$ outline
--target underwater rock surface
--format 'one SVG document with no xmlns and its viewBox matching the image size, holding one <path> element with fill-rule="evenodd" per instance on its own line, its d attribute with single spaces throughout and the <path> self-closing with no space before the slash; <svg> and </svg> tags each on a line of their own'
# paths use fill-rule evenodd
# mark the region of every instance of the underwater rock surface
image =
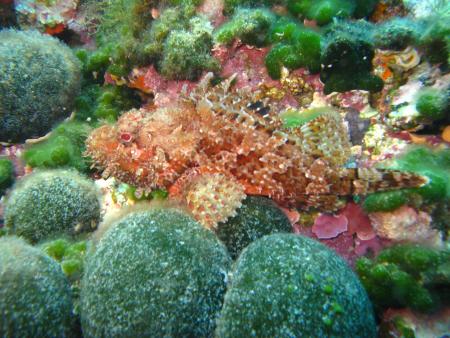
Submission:
<svg viewBox="0 0 450 338">
<path fill-rule="evenodd" d="M 66 279 L 71 298 L 70 313 L 63 311 L 51 320 L 40 320 L 47 310 L 38 300 L 9 312 L 11 298 L 0 298 L 0 319 L 34 318 L 19 327 L 39 335 L 89 337 L 100 336 L 318 336 L 441 337 L 449 334 L 449 292 L 450 178 L 450 1 L 440 0 L 55 0 L 0 0 L 0 240 L 3 246 L 23 249 L 8 251 L 8 268 L 22 267 L 22 251 L 46 261 Z M 1 292 L 7 295 L 21 292 L 21 280 L 11 280 Z M 0 327 L 0 336 L 13 337 L 24 334 L 7 324 Z M 39 278 L 39 271 L 23 268 L 28 279 Z M 50 277 L 36 284 L 51 284 Z"/>
</svg>

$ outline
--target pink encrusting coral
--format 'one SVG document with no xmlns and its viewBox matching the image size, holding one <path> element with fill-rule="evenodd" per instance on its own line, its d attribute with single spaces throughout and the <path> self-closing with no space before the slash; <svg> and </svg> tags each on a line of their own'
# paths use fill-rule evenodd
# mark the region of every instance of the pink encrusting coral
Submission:
<svg viewBox="0 0 450 338">
<path fill-rule="evenodd" d="M 104 125 L 93 132 L 87 140 L 87 153 L 98 167 L 104 170 L 104 176 L 113 176 L 127 183 L 149 190 L 156 188 L 170 189 L 194 169 L 206 174 L 223 174 L 241 185 L 246 194 L 269 196 L 282 205 L 303 208 L 315 208 L 331 211 L 339 207 L 339 196 L 366 193 L 372 191 L 408 186 L 416 186 L 423 183 L 422 176 L 392 171 L 381 171 L 373 169 L 346 169 L 341 167 L 350 146 L 343 122 L 338 113 L 325 113 L 297 128 L 285 128 L 277 113 L 277 107 L 261 96 L 260 92 L 243 89 L 231 90 L 232 77 L 215 87 L 210 86 L 211 73 L 190 94 L 184 93 L 184 98 L 165 108 L 133 110 L 121 116 L 116 125 Z M 233 213 L 238 203 L 234 202 L 236 206 L 221 208 L 228 213 L 219 219 L 224 220 Z M 319 144 L 323 142 L 333 142 L 324 148 Z M 190 196 L 187 192 L 181 191 L 179 195 Z M 225 180 L 215 180 L 225 185 Z M 190 205 L 191 210 L 199 207 Z M 238 201 L 239 197 L 230 200 Z"/>
<path fill-rule="evenodd" d="M 348 219 L 343 215 L 336 216 L 324 214 L 320 214 L 315 220 L 315 222 L 312 228 L 312 232 L 320 239 L 328 239 L 337 237 L 340 234 L 348 230 Z"/>
</svg>

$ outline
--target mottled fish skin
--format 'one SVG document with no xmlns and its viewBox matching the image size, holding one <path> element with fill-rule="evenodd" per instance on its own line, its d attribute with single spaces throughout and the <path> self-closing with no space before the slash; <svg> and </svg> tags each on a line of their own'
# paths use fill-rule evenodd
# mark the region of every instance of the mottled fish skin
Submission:
<svg viewBox="0 0 450 338">
<path fill-rule="evenodd" d="M 210 85 L 213 74 L 208 74 L 191 93 L 183 91 L 179 102 L 174 106 L 151 111 L 133 110 L 123 115 L 115 125 L 103 126 L 94 131 L 87 140 L 87 155 L 92 157 L 96 166 L 103 170 L 106 176 L 114 176 L 123 181 L 145 189 L 163 188 L 170 189 L 194 167 L 205 173 L 221 173 L 234 177 L 244 188 L 246 194 L 263 195 L 271 197 L 282 205 L 305 209 L 312 208 L 333 212 L 341 206 L 339 200 L 340 196 L 361 195 L 378 191 L 420 186 L 427 182 L 424 177 L 413 174 L 396 171 L 362 168 L 350 169 L 343 167 L 349 158 L 351 145 L 344 120 L 339 114 L 332 111 L 322 114 L 297 128 L 285 128 L 279 114 L 277 104 L 262 96 L 260 92 L 246 89 L 231 90 L 234 77 L 230 77 L 214 87 Z"/>
</svg>

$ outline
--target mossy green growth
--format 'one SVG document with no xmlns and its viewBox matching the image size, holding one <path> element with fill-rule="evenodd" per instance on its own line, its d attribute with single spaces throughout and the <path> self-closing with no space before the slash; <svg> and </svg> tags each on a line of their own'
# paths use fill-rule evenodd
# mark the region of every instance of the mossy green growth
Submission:
<svg viewBox="0 0 450 338">
<path fill-rule="evenodd" d="M 258 196 L 248 196 L 243 202 L 241 207 L 237 211 L 237 215 L 218 225 L 216 232 L 218 238 L 224 242 L 232 258 L 236 259 L 244 248 L 254 241 L 266 235 L 280 232 L 284 232 L 288 233 L 292 231 L 292 227 L 290 221 L 281 209 L 271 200 L 267 198 Z"/>
<path fill-rule="evenodd" d="M 70 167 L 74 168 L 82 172 L 88 172 L 90 164 L 89 160 L 83 156 L 85 148 L 85 141 L 91 129 L 88 124 L 74 121 L 65 122 L 57 126 L 52 132 L 49 138 L 41 142 L 27 146 L 23 154 L 23 158 L 28 166 L 35 168 L 47 168 Z"/>
<path fill-rule="evenodd" d="M 73 304 L 73 314 L 80 315 L 80 303 L 81 279 L 83 275 L 86 256 L 90 248 L 90 241 L 84 240 L 74 241 L 65 237 L 42 243 L 40 249 L 55 260 L 59 265 L 64 274 L 70 282 Z"/>
<path fill-rule="evenodd" d="M 433 13 L 434 14 L 423 20 L 423 24 L 424 28 L 420 37 L 419 44 L 423 52 L 426 59 L 433 64 L 440 64 L 448 67 L 450 59 L 450 5 L 448 1 L 436 1 L 437 5 Z"/>
<path fill-rule="evenodd" d="M 162 58 L 164 47 L 164 43 L 172 30 L 182 30 L 186 29 L 187 23 L 195 14 L 195 11 L 189 7 L 177 7 L 175 8 L 168 8 L 161 12 L 159 17 L 152 23 L 151 27 L 144 32 L 142 41 L 140 45 L 143 55 L 154 62 L 158 62 Z"/>
<path fill-rule="evenodd" d="M 379 312 L 391 307 L 397 308 L 406 307 L 423 312 L 429 312 L 435 310 L 441 305 L 447 305 L 450 294 L 450 251 L 430 248 L 424 246 L 409 244 L 395 246 L 385 249 L 373 260 L 363 257 L 356 262 L 356 270 L 371 299 Z"/>
<path fill-rule="evenodd" d="M 83 240 L 75 242 L 65 238 L 62 238 L 46 242 L 41 245 L 41 249 L 47 254 L 58 262 L 60 263 L 62 270 L 67 277 L 71 280 L 77 279 L 82 275 L 84 260 L 88 246 L 87 241 Z"/>
<path fill-rule="evenodd" d="M 0 332 L 3 337 L 68 337 L 73 336 L 72 302 L 69 283 L 56 262 L 38 249 L 31 246 L 21 239 L 6 236 L 0 239 Z"/>
<path fill-rule="evenodd" d="M 351 18 L 349 17 L 362 18 L 368 16 L 373 10 L 378 0 L 288 0 L 287 5 L 289 10 L 293 15 L 305 17 L 311 20 L 315 20 L 320 25 L 325 25 L 331 22 L 336 18 Z"/>
<path fill-rule="evenodd" d="M 199 337 L 212 337 L 215 325 L 215 318 L 222 305 L 223 296 L 225 292 L 227 274 L 231 261 L 226 249 L 212 232 L 204 228 L 187 215 L 174 209 L 151 209 L 131 212 L 113 224 L 100 240 L 95 251 L 87 260 L 83 279 L 81 295 L 81 320 L 84 337 L 112 336 L 117 337 L 125 336 L 142 337 L 146 336 Z"/>
<path fill-rule="evenodd" d="M 59 121 L 70 114 L 73 107 L 74 99 L 80 88 L 80 64 L 69 48 L 55 38 L 40 33 L 36 31 L 17 31 L 10 29 L 0 30 L 0 142 L 21 142 L 29 138 L 43 136 Z"/>
<path fill-rule="evenodd" d="M 450 197 L 450 183 L 448 179 L 450 172 L 450 149 L 434 150 L 421 146 L 412 147 L 404 154 L 394 160 L 387 168 L 424 175 L 429 180 L 423 187 L 395 191 L 375 193 L 368 195 L 363 203 L 364 209 L 368 212 L 387 211 L 391 211 L 396 209 L 402 205 L 410 203 L 428 204 L 448 201 Z"/>
<path fill-rule="evenodd" d="M 224 305 L 217 322 L 216 337 L 288 337 L 376 337 L 376 326 L 371 305 L 364 289 L 357 277 L 343 260 L 321 243 L 305 237 L 292 234 L 272 234 L 264 237 L 252 243 L 242 252 L 233 269 L 232 279 L 225 296 Z"/>
<path fill-rule="evenodd" d="M 273 25 L 270 34 L 270 40 L 274 45 L 265 58 L 265 65 L 270 76 L 274 79 L 280 78 L 281 72 L 281 68 L 285 67 L 291 70 L 303 67 L 308 68 L 312 73 L 320 71 L 321 41 L 321 37 L 319 33 L 305 27 L 301 26 L 290 20 L 282 18 L 277 23 Z"/>
<path fill-rule="evenodd" d="M 162 58 L 159 65 L 160 71 L 165 78 L 175 80 L 197 80 L 204 71 L 213 71 L 219 69 L 219 63 L 211 54 L 213 43 L 212 33 L 213 29 L 211 25 L 207 19 L 199 16 L 190 18 L 187 29 L 171 31 L 164 43 L 164 48 Z"/>
<path fill-rule="evenodd" d="M 5 205 L 5 225 L 10 233 L 23 237 L 32 242 L 36 242 L 63 234 L 71 235 L 94 230 L 100 218 L 100 205 L 97 190 L 91 181 L 72 170 L 57 169 L 38 171 L 26 176 L 17 182 L 7 199 Z"/>
<path fill-rule="evenodd" d="M 217 70 L 219 66 L 218 61 L 211 56 L 211 50 L 213 46 L 213 28 L 209 21 L 204 17 L 195 15 L 195 8 L 185 7 L 175 7 L 164 10 L 160 16 L 144 34 L 140 46 L 141 54 L 147 59 L 156 64 L 158 70 L 166 79 L 185 80 L 197 80 L 203 71 Z"/>
<path fill-rule="evenodd" d="M 214 38 L 216 42 L 224 44 L 230 44 L 237 38 L 246 44 L 261 47 L 267 45 L 269 41 L 268 40 L 269 31 L 276 18 L 275 14 L 270 11 L 270 10 L 262 8 L 251 9 L 245 8 L 239 8 L 228 22 L 219 27 L 214 33 Z"/>
<path fill-rule="evenodd" d="M 323 67 L 320 74 L 320 78 L 324 84 L 324 93 L 329 94 L 333 92 L 343 92 L 356 89 L 374 92 L 378 92 L 382 90 L 384 84 L 382 79 L 372 74 L 372 60 L 374 56 L 374 49 L 371 43 L 365 38 L 360 38 L 350 33 L 342 32 L 332 32 L 326 38 L 322 54 L 321 61 Z"/>
<path fill-rule="evenodd" d="M 268 7 L 269 8 L 276 5 L 284 5 L 286 2 L 286 0 L 225 0 L 224 3 L 224 13 L 227 15 L 233 14 L 236 9 L 240 7 L 244 8 L 242 7 L 249 8 Z"/>
<path fill-rule="evenodd" d="M 413 20 L 409 18 L 402 18 L 396 17 L 382 23 L 375 28 L 373 34 L 374 45 L 378 48 L 390 50 L 402 50 L 409 46 L 417 45 L 420 34 L 421 25 L 417 20 Z"/>
<path fill-rule="evenodd" d="M 125 86 L 105 85 L 101 86 L 97 84 L 88 84 L 82 88 L 81 94 L 76 98 L 75 103 L 76 119 L 80 121 L 96 121 L 100 120 L 104 121 L 113 122 L 123 113 L 133 108 L 139 107 L 141 103 L 141 99 L 136 91 Z"/>
<path fill-rule="evenodd" d="M 402 189 L 397 191 L 392 191 L 380 193 L 375 193 L 370 195 L 366 197 L 364 201 L 363 206 L 366 212 L 386 212 L 395 210 L 403 205 L 408 203 L 409 199 L 406 193 Z"/>
<path fill-rule="evenodd" d="M 433 88 L 427 88 L 421 91 L 420 91 L 416 101 L 416 108 L 420 115 L 419 118 L 433 121 L 442 119 L 446 118 L 450 118 L 450 87 L 446 90 L 441 90 Z"/>
<path fill-rule="evenodd" d="M 98 48 L 93 54 L 90 60 L 91 67 L 100 67 L 112 74 L 119 77 L 126 77 L 131 70 L 133 66 L 138 66 L 142 64 L 143 60 L 138 48 L 142 33 L 152 24 L 151 10 L 153 5 L 151 0 L 111 0 L 104 3 L 102 13 L 96 35 L 96 40 Z"/>
<path fill-rule="evenodd" d="M 14 181 L 14 168 L 13 164 L 8 158 L 4 158 L 0 157 L 0 197 L 4 194 L 5 190 L 9 188 L 12 185 Z"/>
</svg>

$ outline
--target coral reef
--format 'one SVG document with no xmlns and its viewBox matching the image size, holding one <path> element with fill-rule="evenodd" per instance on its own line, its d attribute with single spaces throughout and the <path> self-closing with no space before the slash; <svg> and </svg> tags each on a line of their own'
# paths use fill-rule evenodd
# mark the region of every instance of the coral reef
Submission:
<svg viewBox="0 0 450 338">
<path fill-rule="evenodd" d="M 371 305 L 363 288 L 355 275 L 342 259 L 323 245 L 311 239 L 291 234 L 274 234 L 262 238 L 249 245 L 242 253 L 235 265 L 230 286 L 225 296 L 224 305 L 217 322 L 216 336 L 221 337 L 254 336 L 319 336 L 376 337 L 376 327 Z"/>
<path fill-rule="evenodd" d="M 192 168 L 211 173 L 218 172 L 233 176 L 244 188 L 247 194 L 266 195 L 284 204 L 291 204 L 303 208 L 315 207 L 334 211 L 339 195 L 363 194 L 373 191 L 420 185 L 424 182 L 420 176 L 397 172 L 342 168 L 349 143 L 344 128 L 335 128 L 342 121 L 336 112 L 309 114 L 306 123 L 295 128 L 285 128 L 281 119 L 268 108 L 266 115 L 254 110 L 251 102 L 258 102 L 257 93 L 246 90 L 229 91 L 233 77 L 212 88 L 208 88 L 211 74 L 192 92 L 185 99 L 170 107 L 153 110 L 133 110 L 123 115 L 115 125 L 105 125 L 95 130 L 87 139 L 87 153 L 98 167 L 102 168 L 104 176 L 114 176 L 123 181 L 144 189 L 169 188 Z M 322 138 L 328 136 L 336 143 L 321 146 Z"/>
<path fill-rule="evenodd" d="M 72 316 L 72 304 L 70 288 L 67 280 L 56 262 L 36 248 L 32 247 L 20 239 L 13 237 L 1 237 L 0 242 L 0 331 L 3 337 L 68 337 L 72 336 L 73 321 Z"/>
<path fill-rule="evenodd" d="M 20 336 L 165 336 L 223 337 L 228 336 L 316 336 L 320 337 L 399 336 L 441 336 L 448 331 L 449 288 L 450 180 L 450 2 L 446 0 L 0 0 L 0 237 L 15 235 L 35 247 L 43 261 L 50 258 L 69 289 L 71 326 L 66 332 L 26 332 Z M 14 317 L 14 308 L 5 307 L 1 295 L 19 290 L 0 290 L 0 336 L 16 336 L 1 325 Z M 29 323 L 32 327 L 48 309 L 32 305 Z M 366 291 L 344 261 L 352 268 L 356 264 L 368 287 Z M 378 311 L 374 322 L 370 296 Z"/>
<path fill-rule="evenodd" d="M 235 260 L 244 248 L 254 241 L 266 235 L 281 232 L 291 232 L 292 228 L 289 220 L 284 213 L 274 202 L 267 198 L 259 196 L 248 196 L 243 202 L 241 207 L 236 211 L 236 215 L 224 222 L 219 223 L 216 230 L 217 237 L 226 245 L 231 257 Z"/>
<path fill-rule="evenodd" d="M 414 310 L 425 312 L 435 311 L 440 305 L 448 305 L 450 286 L 449 264 L 450 252 L 446 250 L 439 250 L 417 245 L 406 244 L 395 246 L 385 249 L 373 260 L 362 258 L 357 261 L 356 268 L 362 282 L 378 311 L 388 308 L 408 307 Z"/>
<path fill-rule="evenodd" d="M 3 195 L 7 188 L 8 188 L 13 184 L 14 178 L 14 167 L 12 162 L 7 158 L 0 157 L 0 197 Z"/>
<path fill-rule="evenodd" d="M 37 143 L 27 145 L 23 154 L 23 157 L 27 165 L 34 168 L 47 168 L 70 167 L 74 168 L 82 172 L 88 171 L 89 167 L 89 161 L 83 155 L 85 148 L 85 140 L 91 130 L 90 126 L 84 123 L 69 121 L 71 122 L 65 122 L 57 126 L 50 134 L 49 138 Z"/>
<path fill-rule="evenodd" d="M 92 182 L 74 171 L 61 169 L 41 171 L 26 176 L 16 184 L 7 199 L 5 207 L 5 225 L 9 232 L 25 238 L 33 242 L 37 242 L 50 237 L 63 234 L 69 234 L 73 235 L 81 232 L 92 231 L 96 227 L 100 217 L 100 207 L 97 192 Z"/>
<path fill-rule="evenodd" d="M 0 31 L 0 142 L 21 142 L 28 138 L 41 136 L 48 132 L 55 123 L 66 116 L 70 115 L 74 99 L 79 88 L 80 65 L 70 49 L 56 39 L 41 34 L 36 31 L 30 31 L 24 32 L 7 29 Z"/>
<path fill-rule="evenodd" d="M 119 220 L 105 233 L 98 244 L 95 252 L 87 259 L 81 294 L 81 314 L 83 333 L 87 337 L 131 335 L 129 336 L 184 336 L 207 337 L 212 335 L 215 326 L 214 319 L 221 307 L 226 285 L 227 271 L 231 262 L 225 248 L 210 231 L 204 229 L 191 218 L 179 211 L 168 209 L 151 210 L 131 212 Z"/>
</svg>

